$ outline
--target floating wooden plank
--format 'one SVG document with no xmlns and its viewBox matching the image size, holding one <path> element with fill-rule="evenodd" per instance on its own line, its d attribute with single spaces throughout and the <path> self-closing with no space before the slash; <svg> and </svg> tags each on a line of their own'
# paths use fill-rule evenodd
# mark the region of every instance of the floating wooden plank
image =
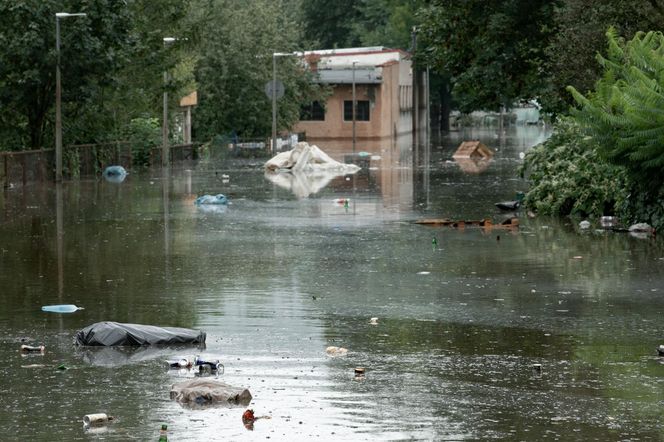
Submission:
<svg viewBox="0 0 664 442">
<path fill-rule="evenodd" d="M 463 229 L 467 226 L 471 227 L 494 228 L 501 229 L 518 227 L 519 223 L 519 219 L 516 216 L 505 220 L 498 224 L 494 224 L 491 219 L 487 218 L 480 220 L 451 220 L 446 218 L 440 219 L 424 219 L 415 221 L 416 224 L 436 226 L 445 226 L 453 228 Z"/>
</svg>

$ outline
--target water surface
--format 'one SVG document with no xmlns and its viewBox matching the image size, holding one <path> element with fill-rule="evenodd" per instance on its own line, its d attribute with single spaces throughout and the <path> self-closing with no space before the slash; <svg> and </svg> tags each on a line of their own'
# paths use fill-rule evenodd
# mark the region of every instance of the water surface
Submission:
<svg viewBox="0 0 664 442">
<path fill-rule="evenodd" d="M 493 203 L 510 199 L 527 185 L 516 176 L 520 153 L 547 136 L 540 128 L 530 126 L 497 137 L 491 131 L 460 132 L 434 142 L 424 156 L 427 167 L 412 167 L 412 150 L 406 145 L 362 145 L 373 157 L 368 168 L 354 176 L 333 178 L 327 185 L 303 198 L 265 178 L 260 161 L 205 161 L 164 175 L 159 171 L 132 172 L 121 185 L 88 178 L 58 186 L 34 184 L 7 190 L 0 198 L 0 349 L 6 358 L 0 372 L 2 440 L 156 440 L 161 423 L 168 424 L 170 440 L 403 440 L 513 439 L 518 440 L 663 440 L 661 411 L 664 400 L 664 365 L 654 349 L 662 342 L 664 251 L 661 241 L 596 230 L 579 231 L 576 221 L 521 217 L 518 230 L 457 229 L 416 225 L 420 218 L 504 219 Z M 169 399 L 170 386 L 194 374 L 167 370 L 164 360 L 172 356 L 200 354 L 218 356 L 226 367 L 219 379 L 251 390 L 255 415 L 271 415 L 248 431 L 239 419 L 245 408 L 186 409 Z M 206 349 L 89 350 L 72 346 L 76 330 L 103 320 L 196 328 L 207 331 Z M 450 159 L 460 140 L 478 137 L 498 151 L 490 164 L 462 165 Z M 82 415 L 105 411 L 118 419 L 111 426 L 85 431 Z M 198 208 L 192 201 L 204 193 L 225 193 L 233 203 L 226 207 Z M 42 304 L 73 303 L 86 308 L 69 316 L 41 312 Z M 47 345 L 46 354 L 23 356 L 17 353 L 22 340 Z M 350 349 L 346 357 L 330 358 L 324 348 L 334 345 Z M 345 146 L 321 146 L 343 159 Z M 355 367 L 365 367 L 366 377 L 355 378 Z M 348 208 L 334 200 L 350 198 Z"/>
</svg>

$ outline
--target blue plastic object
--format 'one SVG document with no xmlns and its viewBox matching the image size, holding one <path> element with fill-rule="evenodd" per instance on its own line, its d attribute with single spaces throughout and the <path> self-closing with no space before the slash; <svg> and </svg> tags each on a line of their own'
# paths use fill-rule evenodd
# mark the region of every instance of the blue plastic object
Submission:
<svg viewBox="0 0 664 442">
<path fill-rule="evenodd" d="M 120 183 L 124 181 L 124 180 L 128 174 L 126 170 L 121 166 L 114 165 L 116 166 L 109 166 L 104 170 L 103 175 L 106 180 L 110 182 L 116 183 Z"/>
<path fill-rule="evenodd" d="M 197 198 L 194 203 L 197 205 L 211 204 L 220 205 L 224 205 L 228 204 L 228 200 L 225 195 L 221 194 L 215 195 L 204 195 Z"/>
<path fill-rule="evenodd" d="M 72 313 L 85 308 L 79 307 L 75 305 L 71 304 L 63 304 L 61 305 L 52 305 L 42 306 L 42 311 L 57 313 Z"/>
</svg>

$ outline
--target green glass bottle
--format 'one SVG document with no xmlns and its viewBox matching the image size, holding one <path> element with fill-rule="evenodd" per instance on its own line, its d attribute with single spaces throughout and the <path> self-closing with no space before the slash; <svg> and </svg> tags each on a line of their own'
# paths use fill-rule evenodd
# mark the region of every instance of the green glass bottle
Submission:
<svg viewBox="0 0 664 442">
<path fill-rule="evenodd" d="M 166 424 L 162 424 L 160 431 L 160 436 L 158 440 L 160 442 L 166 442 L 168 441 L 167 434 L 167 426 Z"/>
</svg>

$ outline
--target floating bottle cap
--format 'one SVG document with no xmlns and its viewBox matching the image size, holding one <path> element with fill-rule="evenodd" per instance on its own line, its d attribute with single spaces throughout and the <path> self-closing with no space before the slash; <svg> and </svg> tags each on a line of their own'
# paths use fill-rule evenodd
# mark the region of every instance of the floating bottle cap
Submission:
<svg viewBox="0 0 664 442">
<path fill-rule="evenodd" d="M 364 375 L 365 373 L 365 368 L 363 367 L 356 367 L 354 370 L 355 374 L 358 375 Z"/>
</svg>

